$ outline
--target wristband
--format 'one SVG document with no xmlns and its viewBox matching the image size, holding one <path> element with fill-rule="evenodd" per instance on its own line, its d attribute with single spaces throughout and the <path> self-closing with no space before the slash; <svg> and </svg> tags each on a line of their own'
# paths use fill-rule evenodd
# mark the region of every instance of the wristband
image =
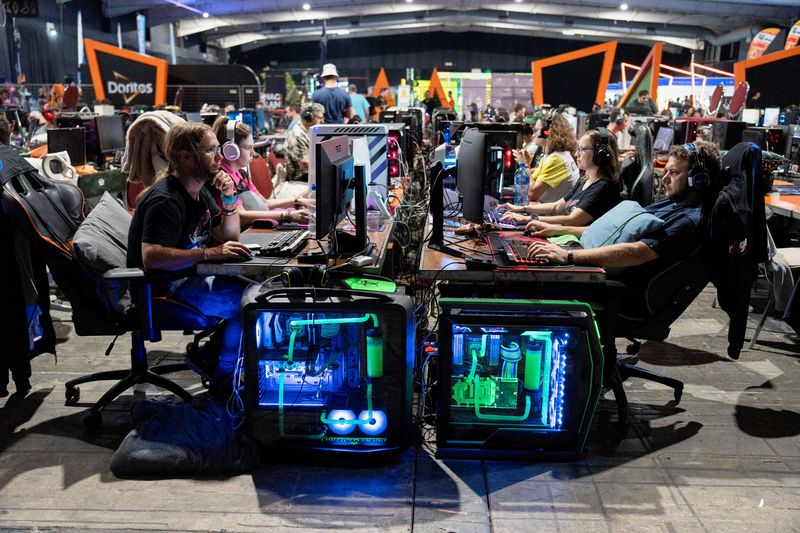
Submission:
<svg viewBox="0 0 800 533">
<path fill-rule="evenodd" d="M 238 213 L 236 209 L 231 209 L 229 210 L 223 210 L 223 215 L 226 216 L 232 216 Z"/>
<path fill-rule="evenodd" d="M 223 204 L 232 204 L 236 203 L 238 199 L 238 195 L 234 194 L 234 195 L 229 197 L 223 195 L 221 196 L 221 200 Z"/>
<path fill-rule="evenodd" d="M 568 248 L 567 253 L 567 265 L 574 265 L 574 259 L 573 250 Z"/>
<path fill-rule="evenodd" d="M 201 261 L 205 262 L 208 261 L 208 252 L 206 247 L 204 247 L 203 246 L 202 251 Z"/>
</svg>

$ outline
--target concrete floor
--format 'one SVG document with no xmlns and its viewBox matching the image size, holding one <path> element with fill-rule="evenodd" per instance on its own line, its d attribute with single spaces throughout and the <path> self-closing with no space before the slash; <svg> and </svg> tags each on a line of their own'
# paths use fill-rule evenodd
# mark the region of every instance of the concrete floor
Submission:
<svg viewBox="0 0 800 533">
<path fill-rule="evenodd" d="M 405 452 L 387 464 L 370 467 L 318 466 L 272 462 L 250 474 L 221 478 L 136 480 L 118 479 L 109 470 L 110 457 L 132 426 L 128 411 L 135 398 L 131 392 L 119 398 L 105 413 L 102 432 L 88 432 L 81 423 L 85 409 L 109 384 L 83 385 L 80 406 L 64 406 L 64 381 L 91 371 L 119 367 L 127 361 L 126 339 L 119 339 L 110 358 L 102 355 L 110 339 L 75 337 L 67 313 L 55 313 L 60 342 L 57 364 L 51 354 L 34 359 L 33 389 L 25 398 L 0 399 L 0 531 L 263 531 L 332 529 L 398 531 L 568 531 L 769 532 L 800 531 L 800 342 L 784 323 L 769 320 L 756 349 L 744 351 L 739 362 L 725 357 L 726 315 L 710 306 L 714 291 L 707 289 L 676 323 L 668 342 L 644 344 L 639 365 L 682 379 L 687 385 L 679 408 L 667 406 L 672 392 L 661 386 L 633 378 L 624 384 L 631 404 L 632 423 L 625 429 L 617 425 L 612 394 L 607 394 L 595 421 L 585 458 L 571 463 L 545 463 L 434 459 L 429 444 Z M 151 348 L 152 358 L 179 362 L 187 337 L 173 334 Z M 194 374 L 185 371 L 178 379 L 195 394 L 205 394 Z M 752 314 L 749 334 L 758 315 Z"/>
</svg>

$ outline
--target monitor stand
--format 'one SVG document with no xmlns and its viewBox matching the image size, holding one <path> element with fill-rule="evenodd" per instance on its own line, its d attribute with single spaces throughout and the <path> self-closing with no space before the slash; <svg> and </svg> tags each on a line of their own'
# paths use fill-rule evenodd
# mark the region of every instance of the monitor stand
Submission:
<svg viewBox="0 0 800 533">
<path fill-rule="evenodd" d="M 430 212 L 432 216 L 432 230 L 428 245 L 429 248 L 458 258 L 465 258 L 466 254 L 460 251 L 445 245 L 443 227 L 444 223 L 443 204 L 445 171 L 441 162 L 437 162 L 431 169 L 432 179 L 429 206 Z"/>
<path fill-rule="evenodd" d="M 376 187 L 372 185 L 368 186 L 367 201 L 367 207 L 375 206 L 375 207 L 381 214 L 384 219 L 387 219 L 391 217 L 386 205 L 386 201 L 376 189 Z"/>
<path fill-rule="evenodd" d="M 366 228 L 366 183 L 363 165 L 355 165 L 354 170 L 354 174 L 353 185 L 355 189 L 355 211 L 353 223 L 355 230 L 355 234 L 348 233 L 340 229 L 335 229 L 335 239 L 331 243 L 329 251 L 329 257 L 348 257 L 362 253 L 367 248 L 368 240 Z"/>
</svg>

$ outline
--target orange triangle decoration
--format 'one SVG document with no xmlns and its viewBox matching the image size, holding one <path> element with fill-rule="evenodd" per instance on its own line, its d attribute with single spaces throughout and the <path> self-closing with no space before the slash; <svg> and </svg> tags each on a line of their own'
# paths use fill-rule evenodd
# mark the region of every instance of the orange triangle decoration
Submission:
<svg viewBox="0 0 800 533">
<path fill-rule="evenodd" d="M 434 67 L 431 76 L 430 80 L 429 89 L 435 91 L 442 106 L 447 106 L 448 99 L 438 76 L 438 72 L 436 67 Z"/>
<path fill-rule="evenodd" d="M 377 98 L 385 89 L 391 89 L 384 68 L 382 67 L 378 75 L 371 94 L 372 97 Z M 386 94 L 384 100 L 384 104 L 388 106 L 394 106 L 395 103 L 390 90 Z"/>
<path fill-rule="evenodd" d="M 626 107 L 631 101 L 635 99 L 640 90 L 648 90 L 652 99 L 657 102 L 657 95 L 663 43 L 657 42 L 653 46 L 648 55 L 643 62 L 640 69 L 632 81 L 627 91 L 619 101 L 617 107 Z"/>
</svg>

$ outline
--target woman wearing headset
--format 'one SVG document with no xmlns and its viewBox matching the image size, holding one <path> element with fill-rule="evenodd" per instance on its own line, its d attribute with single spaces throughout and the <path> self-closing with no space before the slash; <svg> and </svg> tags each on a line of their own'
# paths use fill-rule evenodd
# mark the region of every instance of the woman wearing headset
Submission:
<svg viewBox="0 0 800 533">
<path fill-rule="evenodd" d="M 585 171 L 583 178 L 577 182 L 570 193 L 556 202 L 525 205 L 522 213 L 506 213 L 504 219 L 513 221 L 518 224 L 527 223 L 529 229 L 535 229 L 534 225 L 529 222 L 537 219 L 545 223 L 575 226 L 586 226 L 615 206 L 621 200 L 617 161 L 617 149 L 616 142 L 611 134 L 604 128 L 587 132 L 578 142 L 577 155 L 577 164 L 580 169 Z"/>
<path fill-rule="evenodd" d="M 222 148 L 223 158 L 221 169 L 230 175 L 237 187 L 238 199 L 236 205 L 240 218 L 242 228 L 248 227 L 257 219 L 274 219 L 281 223 L 308 223 L 308 207 L 315 201 L 304 198 L 284 199 L 266 199 L 257 189 L 251 180 L 239 171 L 247 168 L 253 158 L 253 149 L 254 141 L 251 128 L 244 123 L 236 121 L 234 125 L 229 125 L 228 117 L 218 117 L 213 126 L 214 132 Z M 216 199 L 219 204 L 222 200 L 217 196 Z"/>
<path fill-rule="evenodd" d="M 544 151 L 544 155 L 540 158 L 535 170 L 531 167 L 532 159 L 527 149 L 515 150 L 514 154 L 519 163 L 524 163 L 531 169 L 530 184 L 528 195 L 529 203 L 554 202 L 562 198 L 571 191 L 580 176 L 578 167 L 572 155 L 576 147 L 573 130 L 566 119 L 559 114 L 549 120 L 538 119 L 534 129 L 534 143 Z M 512 212 L 522 213 L 525 206 L 516 206 L 512 204 L 504 204 L 502 208 Z"/>
</svg>

